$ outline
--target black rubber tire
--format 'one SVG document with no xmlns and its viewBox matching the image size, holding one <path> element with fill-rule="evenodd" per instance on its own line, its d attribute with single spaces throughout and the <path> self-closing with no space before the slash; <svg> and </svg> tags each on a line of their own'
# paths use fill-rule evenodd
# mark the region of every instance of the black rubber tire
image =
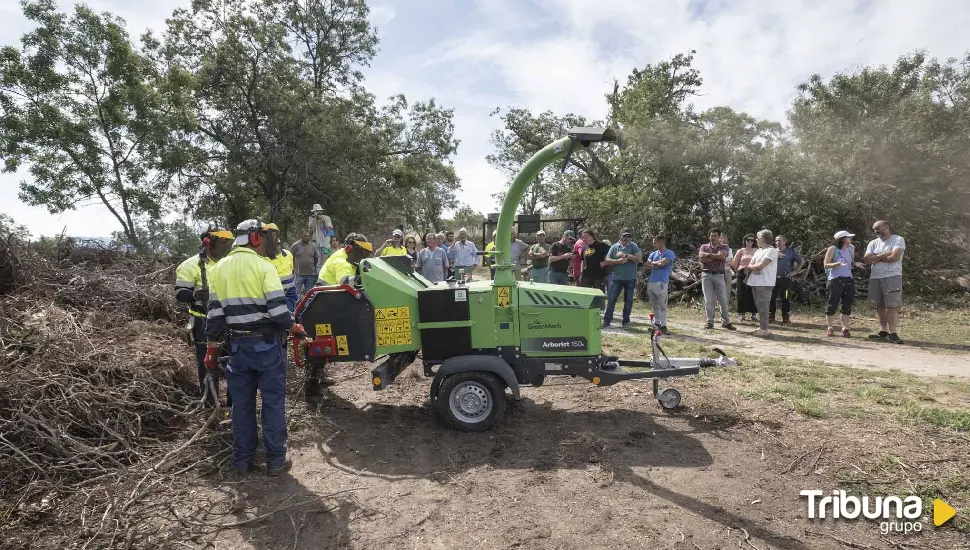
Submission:
<svg viewBox="0 0 970 550">
<path fill-rule="evenodd" d="M 482 432 L 490 430 L 500 421 L 504 414 L 507 402 L 503 382 L 493 373 L 481 371 L 463 371 L 448 376 L 442 381 L 434 403 L 435 411 L 445 424 L 457 430 L 468 432 Z M 453 412 L 451 407 L 452 393 L 463 386 L 470 383 L 479 386 L 485 390 L 492 403 L 491 409 L 485 417 L 476 422 L 467 422 Z"/>
</svg>

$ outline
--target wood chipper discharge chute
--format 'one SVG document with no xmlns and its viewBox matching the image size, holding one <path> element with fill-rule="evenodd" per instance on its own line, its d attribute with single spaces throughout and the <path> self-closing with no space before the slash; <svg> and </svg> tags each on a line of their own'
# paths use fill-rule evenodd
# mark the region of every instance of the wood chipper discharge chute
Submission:
<svg viewBox="0 0 970 550">
<path fill-rule="evenodd" d="M 336 362 L 372 362 L 372 389 L 383 390 L 420 356 L 426 377 L 432 378 L 430 396 L 436 412 L 449 425 L 465 431 L 485 431 L 495 425 L 504 414 L 507 387 L 517 399 L 522 383 L 540 387 L 548 375 L 580 376 L 601 387 L 628 380 L 652 379 L 654 397 L 665 410 L 680 406 L 680 395 L 675 389 L 660 390 L 659 379 L 696 374 L 703 368 L 738 364 L 719 350 L 717 358 L 668 358 L 661 347 L 659 330 L 651 334 L 652 359 L 648 360 L 626 360 L 602 354 L 600 309 L 606 297 L 600 289 L 515 281 L 510 252 L 512 222 L 517 204 L 531 180 L 550 163 L 565 160 L 576 151 L 589 149 L 596 142 L 617 142 L 616 132 L 603 128 L 575 128 L 566 137 L 551 143 L 532 157 L 513 180 L 499 218 L 496 239 L 496 271 L 494 281 L 449 281 L 435 285 L 414 271 L 409 257 L 371 258 L 360 261 L 359 273 L 352 285 L 312 288 L 297 307 L 296 316 L 309 335 L 308 342 L 293 342 L 298 363 L 313 367 Z"/>
</svg>

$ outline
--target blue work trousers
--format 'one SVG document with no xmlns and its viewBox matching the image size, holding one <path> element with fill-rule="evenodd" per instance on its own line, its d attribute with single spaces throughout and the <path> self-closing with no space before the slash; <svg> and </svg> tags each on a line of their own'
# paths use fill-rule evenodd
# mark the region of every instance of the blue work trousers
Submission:
<svg viewBox="0 0 970 550">
<path fill-rule="evenodd" d="M 285 410 L 286 376 L 286 362 L 279 335 L 265 337 L 235 338 L 231 344 L 231 354 L 227 371 L 227 382 L 229 390 L 233 396 L 232 419 L 232 431 L 234 442 L 233 462 L 237 469 L 244 469 L 251 465 L 255 455 L 258 441 L 256 411 L 256 394 L 258 389 L 262 398 L 261 420 L 267 468 L 281 467 L 285 463 L 287 434 Z"/>
<path fill-rule="evenodd" d="M 613 279 L 609 284 L 608 302 L 604 316 L 604 324 L 608 324 L 612 322 L 615 306 L 620 294 L 621 290 L 624 292 L 623 325 L 629 323 L 632 310 L 634 294 L 636 287 L 636 279 L 624 280 L 619 280 Z"/>
<path fill-rule="evenodd" d="M 296 289 L 299 297 L 305 296 L 310 289 L 314 287 L 318 275 L 310 275 L 306 276 L 296 276 Z"/>
<path fill-rule="evenodd" d="M 288 310 L 293 313 L 299 301 L 299 297 L 296 286 L 286 289 L 284 294 Z"/>
<path fill-rule="evenodd" d="M 568 273 L 564 272 L 560 272 L 550 269 L 548 276 L 548 284 L 569 285 L 569 277 Z"/>
</svg>

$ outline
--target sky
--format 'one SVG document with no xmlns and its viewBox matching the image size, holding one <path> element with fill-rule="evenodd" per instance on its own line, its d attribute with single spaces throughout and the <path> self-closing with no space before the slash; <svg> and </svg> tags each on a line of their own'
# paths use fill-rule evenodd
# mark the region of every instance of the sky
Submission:
<svg viewBox="0 0 970 550">
<path fill-rule="evenodd" d="M 701 109 L 724 104 L 757 117 L 783 121 L 799 84 L 815 72 L 825 76 L 870 65 L 891 64 L 901 55 L 923 48 L 937 58 L 958 57 L 970 50 L 964 31 L 970 27 L 970 8 L 963 0 L 827 0 L 774 2 L 761 0 L 377 0 L 370 2 L 372 23 L 377 26 L 380 42 L 378 55 L 364 71 L 367 88 L 380 99 L 402 92 L 412 101 L 431 98 L 454 110 L 456 137 L 462 140 L 454 162 L 462 184 L 458 199 L 484 213 L 499 211 L 491 195 L 504 187 L 505 177 L 486 163 L 490 135 L 501 123 L 489 114 L 497 107 L 524 107 L 538 112 L 573 113 L 596 119 L 606 115 L 605 94 L 611 91 L 614 78 L 623 83 L 632 70 L 696 49 L 694 64 L 705 81 L 694 104 Z M 27 174 L 0 174 L 0 210 L 39 235 L 60 233 L 88 236 L 108 236 L 118 225 L 101 205 L 86 205 L 57 216 L 17 200 L 18 184 Z M 134 37 L 146 29 L 161 29 L 174 8 L 188 6 L 191 0 L 156 0 L 150 3 L 125 0 L 88 0 L 88 6 L 124 17 Z M 14 1 L 0 2 L 0 45 L 19 45 L 19 37 L 31 28 Z M 61 0 L 62 9 L 74 3 Z"/>
</svg>

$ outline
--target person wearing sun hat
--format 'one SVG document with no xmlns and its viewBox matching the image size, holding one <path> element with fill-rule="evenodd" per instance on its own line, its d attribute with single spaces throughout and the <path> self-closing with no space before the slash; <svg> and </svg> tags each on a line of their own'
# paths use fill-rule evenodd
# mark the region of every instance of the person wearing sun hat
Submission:
<svg viewBox="0 0 970 550">
<path fill-rule="evenodd" d="M 841 303 L 841 335 L 846 338 L 850 338 L 851 320 L 851 312 L 855 295 L 855 284 L 852 272 L 852 266 L 863 268 L 864 266 L 855 260 L 855 252 L 852 240 L 856 235 L 845 230 L 841 230 L 834 234 L 834 245 L 828 248 L 823 259 L 823 266 L 827 273 L 827 304 L 826 308 L 827 328 L 826 334 L 833 337 L 835 329 L 835 314 Z"/>
<path fill-rule="evenodd" d="M 317 203 L 312 206 L 307 228 L 311 233 L 311 240 L 318 251 L 320 259 L 316 268 L 320 269 L 322 266 L 324 251 L 328 246 L 331 237 L 335 235 L 331 218 L 323 213 L 323 208 Z"/>
</svg>

